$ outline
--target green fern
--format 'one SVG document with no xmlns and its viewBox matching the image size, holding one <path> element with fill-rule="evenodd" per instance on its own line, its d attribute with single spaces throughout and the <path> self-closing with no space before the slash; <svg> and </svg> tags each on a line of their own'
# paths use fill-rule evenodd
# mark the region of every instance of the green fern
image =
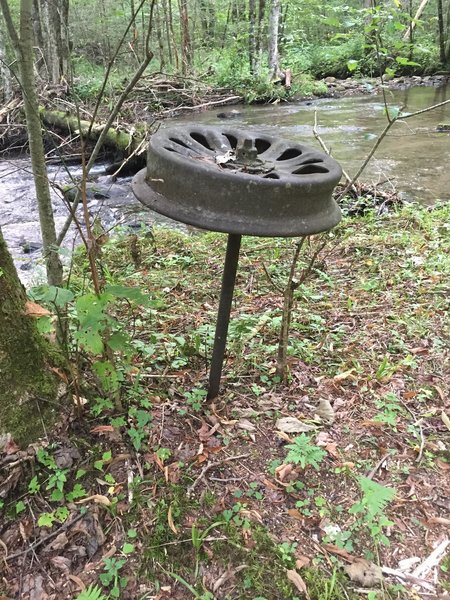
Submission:
<svg viewBox="0 0 450 600">
<path fill-rule="evenodd" d="M 106 596 L 102 595 L 102 590 L 97 586 L 90 585 L 89 588 L 87 588 L 80 593 L 75 600 L 107 600 Z"/>
<path fill-rule="evenodd" d="M 368 520 L 373 520 L 382 515 L 384 516 L 384 511 L 388 503 L 392 501 L 396 494 L 395 488 L 386 487 L 366 477 L 359 477 L 358 480 L 363 496 L 360 502 L 356 503 L 350 508 L 349 512 L 354 514 L 364 512 Z"/>
<path fill-rule="evenodd" d="M 287 445 L 289 452 L 286 458 L 286 462 L 290 463 L 299 464 L 303 468 L 310 465 L 311 466 L 318 470 L 321 462 L 326 455 L 326 452 L 312 443 L 309 437 L 302 433 L 300 436 L 296 436 L 293 441 L 293 444 Z"/>
<path fill-rule="evenodd" d="M 391 488 L 381 485 L 366 477 L 359 477 L 358 481 L 363 495 L 360 501 L 354 504 L 350 507 L 349 512 L 353 514 L 361 514 L 360 520 L 368 529 L 375 543 L 380 543 L 388 547 L 390 543 L 388 538 L 383 532 L 384 528 L 394 525 L 387 517 L 384 511 L 388 503 L 392 501 L 396 494 L 395 488 Z"/>
</svg>

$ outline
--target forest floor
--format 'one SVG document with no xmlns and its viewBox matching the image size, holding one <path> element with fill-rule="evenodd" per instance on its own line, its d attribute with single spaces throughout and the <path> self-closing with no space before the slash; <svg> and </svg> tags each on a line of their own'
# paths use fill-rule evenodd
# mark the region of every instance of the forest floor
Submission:
<svg viewBox="0 0 450 600">
<path fill-rule="evenodd" d="M 107 307 L 118 350 L 121 409 L 100 384 L 103 362 L 91 368 L 93 357 L 78 347 L 76 310 L 81 308 L 89 277 L 85 257 L 78 253 L 68 283 L 75 296 L 67 307 L 73 318 L 70 344 L 83 396 L 45 440 L 21 452 L 11 439 L 0 456 L 0 596 L 5 599 L 35 600 L 85 598 L 236 600 L 323 600 L 448 598 L 450 587 L 450 396 L 449 345 L 450 206 L 427 208 L 410 205 L 382 215 L 370 210 L 363 215 L 345 218 L 335 230 L 309 242 L 300 261 L 299 272 L 306 268 L 320 239 L 328 241 L 309 277 L 297 288 L 288 349 L 288 380 L 284 384 L 276 374 L 276 357 L 285 286 L 295 246 L 293 240 L 244 238 L 220 396 L 208 405 L 205 393 L 226 236 L 195 231 L 189 234 L 162 228 L 102 240 L 101 275 L 118 298 Z M 126 294 L 123 286 L 131 286 L 135 292 Z M 118 342 L 128 333 L 127 345 Z"/>
</svg>

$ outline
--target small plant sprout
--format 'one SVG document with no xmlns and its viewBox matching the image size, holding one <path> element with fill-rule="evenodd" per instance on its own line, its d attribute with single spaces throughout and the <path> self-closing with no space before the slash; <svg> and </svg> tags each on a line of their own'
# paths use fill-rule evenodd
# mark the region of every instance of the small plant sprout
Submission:
<svg viewBox="0 0 450 600">
<path fill-rule="evenodd" d="M 318 471 L 320 464 L 326 455 L 326 452 L 311 442 L 311 437 L 308 437 L 305 433 L 300 435 L 295 437 L 292 444 L 286 446 L 289 450 L 288 454 L 286 458 L 286 462 L 300 465 L 304 469 L 309 466 L 311 466 Z"/>
</svg>

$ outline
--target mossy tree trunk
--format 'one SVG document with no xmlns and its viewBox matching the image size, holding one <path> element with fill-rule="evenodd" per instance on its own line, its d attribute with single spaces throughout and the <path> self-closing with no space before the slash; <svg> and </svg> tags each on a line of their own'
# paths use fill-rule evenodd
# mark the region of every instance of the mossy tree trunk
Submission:
<svg viewBox="0 0 450 600">
<path fill-rule="evenodd" d="M 0 230 L 0 441 L 9 432 L 15 441 L 23 446 L 43 435 L 58 413 L 59 395 L 63 391 L 50 367 L 53 357 L 57 356 L 57 352 L 39 335 L 34 318 L 26 313 L 26 296 Z"/>
</svg>

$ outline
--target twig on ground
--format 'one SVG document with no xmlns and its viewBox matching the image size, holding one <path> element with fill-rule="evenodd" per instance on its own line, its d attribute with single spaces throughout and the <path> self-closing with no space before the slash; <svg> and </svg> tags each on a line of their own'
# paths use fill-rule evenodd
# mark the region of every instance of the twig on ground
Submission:
<svg viewBox="0 0 450 600">
<path fill-rule="evenodd" d="M 9 555 L 6 560 L 11 560 L 20 556 L 28 554 L 31 551 L 33 551 L 40 546 L 60 533 L 68 529 L 73 525 L 84 517 L 84 514 L 79 514 L 70 521 L 67 521 L 62 525 L 54 531 L 50 533 L 46 536 L 31 544 L 25 550 Z"/>
<path fill-rule="evenodd" d="M 450 542 L 449 538 L 445 538 L 427 558 L 425 561 L 424 561 L 413 571 L 412 575 L 416 577 L 425 577 L 433 568 L 437 566 L 444 556 L 446 550 Z"/>
<path fill-rule="evenodd" d="M 203 479 L 207 472 L 217 467 L 222 465 L 224 463 L 242 459 L 247 458 L 251 455 L 247 453 L 248 454 L 244 454 L 233 456 L 227 457 L 221 460 L 216 461 L 205 466 L 199 475 L 193 483 L 187 490 L 187 497 L 191 496 L 193 492 L 202 479 Z"/>
<path fill-rule="evenodd" d="M 406 581 L 413 584 L 421 587 L 431 592 L 435 592 L 435 587 L 428 582 L 418 577 L 413 574 L 405 573 L 388 567 L 382 566 L 382 572 L 386 575 L 392 576 L 404 581 Z"/>
<path fill-rule="evenodd" d="M 369 479 L 373 479 L 373 478 L 377 472 L 382 466 L 385 461 L 389 458 L 390 454 L 386 454 L 382 456 L 382 457 L 366 476 Z"/>
</svg>

